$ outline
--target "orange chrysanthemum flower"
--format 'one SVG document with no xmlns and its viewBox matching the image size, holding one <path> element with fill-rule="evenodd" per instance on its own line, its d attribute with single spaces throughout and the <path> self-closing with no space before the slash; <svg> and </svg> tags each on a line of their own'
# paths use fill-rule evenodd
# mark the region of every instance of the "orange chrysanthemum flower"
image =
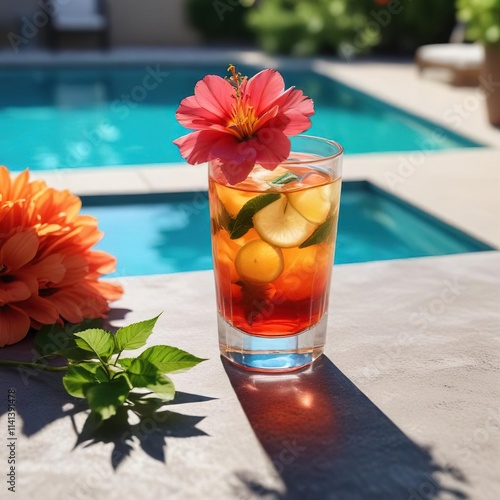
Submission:
<svg viewBox="0 0 500 500">
<path fill-rule="evenodd" d="M 97 227 L 97 220 L 92 216 L 79 215 L 81 200 L 66 190 L 62 191 L 47 187 L 44 181 L 29 182 L 29 171 L 25 171 L 12 180 L 7 169 L 0 165 L 0 347 L 18 342 L 25 337 L 30 328 L 38 329 L 43 325 L 64 321 L 77 323 L 87 318 L 103 317 L 109 309 L 108 302 L 120 298 L 123 292 L 121 286 L 99 281 L 100 276 L 115 271 L 116 259 L 107 253 L 90 249 L 102 236 Z"/>
</svg>

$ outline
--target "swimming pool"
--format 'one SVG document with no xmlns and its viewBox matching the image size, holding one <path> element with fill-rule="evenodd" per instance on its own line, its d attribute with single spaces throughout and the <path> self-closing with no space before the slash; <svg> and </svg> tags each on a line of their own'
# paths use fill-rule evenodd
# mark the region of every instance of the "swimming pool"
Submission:
<svg viewBox="0 0 500 500">
<path fill-rule="evenodd" d="M 167 65 L 151 65 L 140 67 L 4 69 L 0 72 L 0 161 L 14 171 L 28 167 L 34 170 L 178 162 L 183 161 L 172 141 L 187 132 L 175 120 L 175 111 L 182 98 L 193 93 L 194 83 L 208 73 L 224 74 L 225 68 L 200 66 L 195 68 Z M 283 72 L 287 86 L 295 85 L 315 100 L 316 112 L 309 134 L 334 139 L 343 144 L 347 154 L 378 152 L 421 150 L 438 150 L 463 147 L 476 147 L 478 144 L 319 74 L 305 71 L 287 70 Z M 239 67 L 244 74 L 254 74 L 259 68 Z"/>
<path fill-rule="evenodd" d="M 207 192 L 192 193 L 83 197 L 84 207 L 82 211 L 98 217 L 100 229 L 105 232 L 105 238 L 96 246 L 117 256 L 118 266 L 115 276 L 157 274 L 212 269 L 210 237 L 210 225 Z M 449 226 L 363 181 L 363 182 L 343 182 L 340 216 L 335 259 L 336 263 L 349 263 L 492 250 L 489 246 Z"/>
</svg>

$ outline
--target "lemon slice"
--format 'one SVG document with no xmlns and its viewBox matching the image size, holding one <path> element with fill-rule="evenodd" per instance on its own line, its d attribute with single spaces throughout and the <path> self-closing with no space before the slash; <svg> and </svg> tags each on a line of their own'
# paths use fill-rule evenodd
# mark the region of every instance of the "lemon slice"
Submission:
<svg viewBox="0 0 500 500">
<path fill-rule="evenodd" d="M 231 217 L 235 217 L 246 203 L 255 196 L 254 192 L 239 191 L 235 189 L 233 189 L 217 184 L 215 184 L 216 191 L 219 199 L 222 204 L 230 215 Z"/>
<path fill-rule="evenodd" d="M 258 211 L 253 217 L 253 224 L 256 231 L 263 240 L 272 245 L 283 248 L 290 248 L 298 246 L 308 238 L 313 232 L 317 226 L 302 216 L 288 201 L 287 196 L 281 195 L 279 199 Z"/>
<path fill-rule="evenodd" d="M 235 260 L 235 267 L 240 277 L 244 280 L 262 283 L 269 283 L 279 277 L 283 270 L 283 256 L 281 250 L 261 240 L 253 240 L 242 246 L 238 253 Z"/>
<path fill-rule="evenodd" d="M 293 208 L 309 221 L 316 224 L 320 224 L 324 222 L 328 216 L 330 212 L 332 204 L 334 191 L 334 183 L 313 188 L 288 193 L 288 199 Z"/>
</svg>

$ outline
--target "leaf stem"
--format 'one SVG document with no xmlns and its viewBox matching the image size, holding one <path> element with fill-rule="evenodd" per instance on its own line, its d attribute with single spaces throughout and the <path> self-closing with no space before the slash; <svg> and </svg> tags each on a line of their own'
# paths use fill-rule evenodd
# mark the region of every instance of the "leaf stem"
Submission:
<svg viewBox="0 0 500 500">
<path fill-rule="evenodd" d="M 55 366 L 45 365 L 38 363 L 26 362 L 3 360 L 0 359 L 0 366 L 11 367 L 20 367 L 31 368 L 48 371 L 56 372 L 60 372 L 68 370 L 68 365 L 60 366 Z"/>
<path fill-rule="evenodd" d="M 121 351 L 119 351 L 115 360 L 113 364 L 113 366 L 115 366 L 116 368 L 118 360 L 119 359 L 121 354 L 122 354 L 123 350 Z"/>
</svg>

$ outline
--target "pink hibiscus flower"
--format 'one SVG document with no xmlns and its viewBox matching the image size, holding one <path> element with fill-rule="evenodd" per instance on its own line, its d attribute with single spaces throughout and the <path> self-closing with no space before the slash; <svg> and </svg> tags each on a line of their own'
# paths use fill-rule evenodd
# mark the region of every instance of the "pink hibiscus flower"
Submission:
<svg viewBox="0 0 500 500">
<path fill-rule="evenodd" d="M 229 184 L 235 184 L 244 180 L 248 175 L 256 163 L 271 171 L 288 157 L 291 145 L 288 137 L 304 132 L 312 125 L 309 118 L 314 112 L 313 101 L 298 90 L 291 88 L 285 91 L 284 80 L 278 71 L 270 69 L 264 70 L 249 79 L 240 76 L 232 65 L 228 67 L 233 76 L 228 80 L 215 75 L 208 75 L 195 85 L 195 95 L 185 98 L 181 103 L 176 114 L 177 119 L 183 126 L 194 131 L 173 142 L 179 147 L 181 155 L 192 165 L 212 160 L 220 160 L 220 167 Z"/>
</svg>

